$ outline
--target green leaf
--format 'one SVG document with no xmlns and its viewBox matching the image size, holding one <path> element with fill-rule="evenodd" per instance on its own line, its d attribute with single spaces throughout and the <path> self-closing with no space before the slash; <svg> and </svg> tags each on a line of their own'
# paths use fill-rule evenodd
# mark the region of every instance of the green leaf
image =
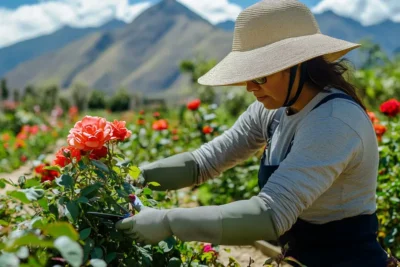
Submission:
<svg viewBox="0 0 400 267">
<path fill-rule="evenodd" d="M 143 189 L 143 193 L 146 195 L 147 195 L 151 196 L 153 192 L 152 191 L 150 188 L 147 187 Z"/>
<path fill-rule="evenodd" d="M 41 185 L 41 183 L 39 179 L 40 178 L 34 177 L 36 178 L 32 178 L 27 180 L 26 181 L 24 185 L 24 188 L 28 188 L 37 186 Z"/>
<path fill-rule="evenodd" d="M 36 246 L 44 248 L 49 248 L 53 247 L 53 243 L 50 241 L 46 241 L 41 239 L 37 236 L 33 234 L 28 234 L 26 235 L 21 237 L 17 239 L 12 243 L 12 247 L 31 246 Z"/>
<path fill-rule="evenodd" d="M 152 181 L 154 182 L 149 182 L 148 185 L 158 187 L 156 186 L 160 186 L 161 185 L 157 182 Z"/>
<path fill-rule="evenodd" d="M 104 180 L 106 180 L 106 175 L 105 177 L 104 172 L 101 171 L 97 169 L 93 171 L 95 172 L 95 174 Z"/>
<path fill-rule="evenodd" d="M 107 254 L 105 258 L 105 260 L 107 263 L 108 264 L 111 262 L 116 258 L 117 254 L 116 252 L 112 252 L 108 254 Z"/>
<path fill-rule="evenodd" d="M 96 183 L 91 185 L 90 185 L 84 188 L 80 193 L 81 196 L 86 196 L 93 192 L 94 191 L 98 190 L 102 185 L 101 183 Z"/>
<path fill-rule="evenodd" d="M 9 223 L 3 220 L 0 220 L 0 225 L 4 226 L 8 226 L 9 224 Z"/>
<path fill-rule="evenodd" d="M 166 253 L 172 250 L 174 246 L 176 243 L 176 242 L 175 238 L 171 237 L 168 238 L 163 241 L 160 241 L 158 245 L 159 245 L 160 248 Z"/>
<path fill-rule="evenodd" d="M 46 170 L 56 171 L 60 173 L 61 173 L 61 170 L 59 166 L 53 165 L 55 166 L 47 166 L 43 169 Z"/>
<path fill-rule="evenodd" d="M 28 188 L 26 189 L 20 189 L 19 191 L 24 193 L 26 197 L 29 201 L 36 201 L 44 197 L 45 191 L 43 189 L 35 188 Z"/>
<path fill-rule="evenodd" d="M 90 263 L 93 267 L 107 267 L 107 263 L 104 261 L 100 259 L 92 259 L 91 258 Z"/>
<path fill-rule="evenodd" d="M 49 210 L 48 201 L 46 198 L 41 198 L 43 199 L 38 200 L 38 204 L 42 207 L 44 211 L 48 211 Z"/>
<path fill-rule="evenodd" d="M 167 267 L 180 267 L 182 263 L 180 259 L 175 257 L 174 257 L 170 259 L 168 263 Z"/>
<path fill-rule="evenodd" d="M 62 174 L 59 178 L 56 178 L 56 183 L 61 186 L 63 186 L 68 189 L 73 190 L 74 186 L 74 182 L 72 177 L 71 176 L 66 174 Z"/>
<path fill-rule="evenodd" d="M 76 202 L 79 203 L 85 203 L 85 204 L 89 202 L 88 198 L 84 197 L 81 197 L 77 199 Z"/>
<path fill-rule="evenodd" d="M 131 178 L 132 177 L 133 179 L 137 179 L 139 176 L 141 172 L 139 168 L 136 166 L 132 166 L 129 168 L 129 172 L 128 172 Z"/>
<path fill-rule="evenodd" d="M 98 160 L 91 160 L 94 166 L 101 170 L 105 172 L 109 172 L 109 168 L 102 162 Z"/>
<path fill-rule="evenodd" d="M 24 176 L 20 176 L 18 179 L 18 183 L 21 187 L 25 184 L 26 180 L 26 177 Z"/>
<path fill-rule="evenodd" d="M 0 179 L 0 188 L 3 189 L 5 188 L 6 184 L 3 180 L 5 179 Z"/>
<path fill-rule="evenodd" d="M 80 231 L 79 235 L 81 240 L 84 240 L 89 237 L 91 232 L 91 228 L 85 228 L 87 229 L 82 229 L 84 230 Z"/>
<path fill-rule="evenodd" d="M 12 197 L 21 201 L 21 202 L 25 204 L 29 204 L 30 202 L 26 196 L 25 193 L 18 191 L 7 191 L 7 195 L 11 196 Z"/>
<path fill-rule="evenodd" d="M 10 267 L 17 267 L 21 266 L 18 264 L 20 263 L 19 259 L 16 255 L 9 253 L 5 253 L 1 255 L 0 256 L 0 260 L 1 266 Z"/>
<path fill-rule="evenodd" d="M 91 255 L 92 258 L 99 258 L 97 259 L 101 258 L 99 259 L 103 258 L 103 250 L 99 247 L 95 247 L 92 252 Z"/>
<path fill-rule="evenodd" d="M 74 240 L 78 240 L 79 236 L 75 229 L 74 229 L 72 225 L 66 222 L 57 222 L 52 224 L 46 225 L 43 229 L 45 233 L 56 238 L 60 237 L 61 236 L 66 236 L 71 239 Z"/>
<path fill-rule="evenodd" d="M 70 264 L 74 267 L 78 267 L 82 265 L 83 259 L 83 250 L 79 244 L 68 237 L 66 236 L 61 236 L 54 241 L 54 245 L 59 251 L 64 259 Z"/>
<path fill-rule="evenodd" d="M 66 204 L 66 216 L 71 220 L 75 222 L 76 222 L 77 218 L 79 215 L 79 207 L 75 202 L 71 201 Z"/>
</svg>

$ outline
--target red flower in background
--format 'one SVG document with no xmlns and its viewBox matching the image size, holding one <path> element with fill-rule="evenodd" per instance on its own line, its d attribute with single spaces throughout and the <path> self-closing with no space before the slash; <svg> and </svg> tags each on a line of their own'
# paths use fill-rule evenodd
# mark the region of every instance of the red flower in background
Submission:
<svg viewBox="0 0 400 267">
<path fill-rule="evenodd" d="M 108 151 L 107 147 L 104 146 L 99 149 L 96 149 L 91 152 L 89 156 L 92 159 L 98 160 L 107 156 Z"/>
<path fill-rule="evenodd" d="M 145 125 L 145 120 L 143 119 L 138 119 L 137 122 L 138 125 Z"/>
<path fill-rule="evenodd" d="M 140 110 L 139 113 L 140 115 L 144 115 L 145 113 L 145 111 L 144 110 Z"/>
<path fill-rule="evenodd" d="M 372 112 L 368 111 L 367 113 L 370 119 L 373 124 L 378 123 L 379 121 L 374 112 Z"/>
<path fill-rule="evenodd" d="M 154 112 L 153 115 L 154 118 L 159 118 L 160 117 L 160 113 L 158 112 Z"/>
<path fill-rule="evenodd" d="M 48 166 L 50 166 L 51 165 L 47 163 L 45 164 L 43 163 L 39 165 L 34 169 L 36 173 L 41 175 L 41 181 L 42 183 L 48 181 L 52 181 L 57 177 L 60 175 L 57 171 L 51 170 L 45 170 L 44 168 Z"/>
<path fill-rule="evenodd" d="M 191 101 L 187 104 L 187 108 L 190 110 L 194 111 L 198 109 L 200 107 L 201 101 L 200 99 L 196 99 L 192 101 Z"/>
<path fill-rule="evenodd" d="M 29 130 L 30 134 L 35 135 L 39 132 L 39 126 L 37 125 L 32 126 Z"/>
<path fill-rule="evenodd" d="M 111 139 L 113 131 L 111 124 L 106 121 L 106 119 L 99 117 L 85 116 L 82 121 L 78 121 L 75 125 L 71 130 L 67 138 L 68 144 L 74 147 L 84 151 L 90 151 L 94 149 L 100 149 L 105 143 Z"/>
<path fill-rule="evenodd" d="M 380 111 L 386 115 L 386 116 L 393 117 L 397 115 L 400 111 L 400 102 L 395 99 L 391 99 L 385 102 L 380 105 Z"/>
<path fill-rule="evenodd" d="M 81 154 L 80 150 L 72 146 L 67 146 L 69 147 L 63 147 L 56 153 L 56 157 L 54 161 L 53 160 L 53 164 L 62 167 L 64 167 L 70 163 L 74 157 L 78 161 L 82 160 L 81 159 Z"/>
<path fill-rule="evenodd" d="M 204 126 L 202 130 L 204 134 L 209 134 L 213 132 L 213 128 L 211 126 L 205 125 L 207 126 Z"/>
<path fill-rule="evenodd" d="M 125 121 L 119 121 L 115 120 L 113 121 L 115 122 L 111 123 L 112 129 L 113 130 L 112 133 L 111 140 L 119 140 L 123 141 L 131 136 L 132 132 L 128 130 L 127 130 Z"/>
<path fill-rule="evenodd" d="M 387 130 L 387 129 L 384 125 L 378 124 L 374 124 L 375 133 L 376 133 L 378 141 L 381 141 L 382 137 Z"/>
<path fill-rule="evenodd" d="M 153 123 L 152 128 L 157 131 L 161 131 L 166 129 L 168 128 L 168 124 L 167 120 L 163 119 L 159 120 L 158 120 Z"/>
</svg>

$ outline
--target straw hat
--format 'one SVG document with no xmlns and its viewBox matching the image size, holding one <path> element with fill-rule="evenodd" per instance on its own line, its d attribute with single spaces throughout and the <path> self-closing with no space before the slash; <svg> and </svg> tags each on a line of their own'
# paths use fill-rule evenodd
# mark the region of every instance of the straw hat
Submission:
<svg viewBox="0 0 400 267">
<path fill-rule="evenodd" d="M 223 60 L 197 81 L 201 84 L 213 86 L 232 85 L 244 85 L 248 81 L 273 74 L 319 56 L 324 56 L 329 61 L 334 61 L 361 45 L 352 43 L 321 34 L 319 27 L 311 11 L 303 4 L 296 0 L 263 0 L 242 11 L 236 20 L 232 50 Z"/>
</svg>

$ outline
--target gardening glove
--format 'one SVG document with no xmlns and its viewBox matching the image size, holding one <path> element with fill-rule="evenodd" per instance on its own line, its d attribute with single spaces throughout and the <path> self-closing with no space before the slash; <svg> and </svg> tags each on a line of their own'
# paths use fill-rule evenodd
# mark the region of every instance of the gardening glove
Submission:
<svg viewBox="0 0 400 267">
<path fill-rule="evenodd" d="M 154 162 L 139 168 L 141 172 L 138 179 L 140 184 L 144 185 L 150 182 L 156 182 L 160 184 L 160 186 L 148 186 L 153 190 L 159 191 L 174 190 L 194 185 L 197 181 L 199 173 L 198 166 L 193 155 L 189 152 L 185 152 L 163 159 Z"/>
<path fill-rule="evenodd" d="M 141 211 L 137 214 L 128 218 L 118 221 L 115 226 L 117 229 L 122 231 L 129 237 L 140 243 L 150 244 L 154 245 L 167 238 L 171 236 L 172 234 L 169 224 L 165 216 L 168 210 L 160 210 L 148 207 L 142 207 Z"/>
<path fill-rule="evenodd" d="M 127 234 L 139 241 L 155 244 L 173 234 L 183 241 L 195 241 L 204 242 L 222 245 L 249 245 L 258 240 L 264 240 L 269 241 L 278 239 L 278 235 L 272 217 L 272 210 L 266 207 L 261 198 L 257 197 L 253 197 L 249 200 L 237 201 L 232 203 L 218 206 L 207 206 L 192 208 L 178 208 L 167 210 L 159 210 L 151 209 L 148 213 L 140 212 L 139 214 L 124 220 L 117 223 L 116 228 L 125 230 Z"/>
</svg>

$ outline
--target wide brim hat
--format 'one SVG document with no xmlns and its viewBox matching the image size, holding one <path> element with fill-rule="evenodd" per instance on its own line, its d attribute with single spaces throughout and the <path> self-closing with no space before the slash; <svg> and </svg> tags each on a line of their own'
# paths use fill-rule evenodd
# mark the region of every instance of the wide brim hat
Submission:
<svg viewBox="0 0 400 267">
<path fill-rule="evenodd" d="M 322 55 L 327 61 L 334 61 L 361 45 L 322 34 L 315 18 L 309 9 L 303 4 L 295 0 L 263 0 L 241 11 L 235 23 L 235 27 L 232 50 L 227 56 L 208 72 L 197 80 L 200 84 L 212 86 L 243 85 L 248 81 L 258 78 L 271 75 Z"/>
</svg>

